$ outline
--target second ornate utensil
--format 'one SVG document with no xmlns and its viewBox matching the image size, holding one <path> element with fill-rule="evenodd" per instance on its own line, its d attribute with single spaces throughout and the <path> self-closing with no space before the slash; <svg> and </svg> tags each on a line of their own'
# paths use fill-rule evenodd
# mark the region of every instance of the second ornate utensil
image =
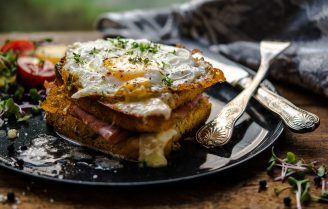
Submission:
<svg viewBox="0 0 328 209">
<path fill-rule="evenodd" d="M 268 70 L 270 64 L 273 59 L 287 48 L 291 44 L 288 42 L 278 42 L 262 41 L 260 45 L 261 63 L 257 73 L 253 80 L 251 84 L 246 88 L 236 97 L 224 106 L 216 118 L 207 124 L 200 128 L 196 134 L 196 140 L 202 145 L 208 148 L 225 145 L 231 138 L 233 131 L 234 126 L 239 117 L 242 115 L 246 108 L 249 100 L 254 92 L 265 76 Z"/>
</svg>

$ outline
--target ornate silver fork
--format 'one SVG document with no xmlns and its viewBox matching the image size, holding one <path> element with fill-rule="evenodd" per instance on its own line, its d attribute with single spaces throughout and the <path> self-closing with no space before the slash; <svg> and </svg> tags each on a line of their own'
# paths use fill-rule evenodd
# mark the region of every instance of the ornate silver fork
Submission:
<svg viewBox="0 0 328 209">
<path fill-rule="evenodd" d="M 253 80 L 251 84 L 246 88 L 237 96 L 222 108 L 222 109 L 215 119 L 206 124 L 197 131 L 196 136 L 196 140 L 202 145 L 208 148 L 212 148 L 217 146 L 221 146 L 225 144 L 230 141 L 233 131 L 234 126 L 239 117 L 243 114 L 252 95 L 265 76 L 268 70 L 270 64 L 272 60 L 286 49 L 291 44 L 288 42 L 280 42 L 262 41 L 260 45 L 261 63 L 257 73 Z"/>
</svg>

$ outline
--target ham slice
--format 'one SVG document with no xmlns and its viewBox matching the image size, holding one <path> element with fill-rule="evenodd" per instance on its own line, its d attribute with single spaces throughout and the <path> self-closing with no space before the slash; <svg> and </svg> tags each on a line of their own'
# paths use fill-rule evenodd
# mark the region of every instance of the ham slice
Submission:
<svg viewBox="0 0 328 209">
<path fill-rule="evenodd" d="M 185 104 L 180 106 L 174 110 L 174 114 L 179 118 L 183 118 L 187 116 L 192 109 L 197 108 L 199 102 L 201 98 L 205 97 L 206 96 L 199 94 L 201 95 L 199 95 L 195 98 L 189 102 Z"/>
<path fill-rule="evenodd" d="M 129 131 L 121 128 L 115 125 L 112 125 L 98 119 L 94 116 L 93 115 L 86 112 L 77 106 L 75 104 L 72 108 L 72 110 L 71 114 L 76 117 L 80 119 L 85 124 L 89 127 L 95 132 L 97 133 L 112 144 L 115 144 L 127 138 L 133 134 Z M 199 101 L 203 96 L 204 95 L 200 95 L 196 97 L 196 98 L 182 106 L 174 110 L 175 114 L 176 112 L 176 117 L 181 118 L 183 118 L 187 116 L 190 111 L 198 106 Z"/>
<path fill-rule="evenodd" d="M 109 124 L 98 119 L 94 116 L 86 112 L 77 106 L 76 105 L 72 107 L 72 111 L 71 114 L 80 119 L 83 123 L 89 127 L 95 132 L 97 133 L 112 144 L 115 144 L 125 139 L 132 134 L 128 131 L 117 126 Z"/>
</svg>

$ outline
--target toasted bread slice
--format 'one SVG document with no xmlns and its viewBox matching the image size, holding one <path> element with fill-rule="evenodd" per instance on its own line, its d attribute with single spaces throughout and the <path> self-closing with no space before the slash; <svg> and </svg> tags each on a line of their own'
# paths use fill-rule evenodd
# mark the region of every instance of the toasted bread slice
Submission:
<svg viewBox="0 0 328 209">
<path fill-rule="evenodd" d="M 51 108 L 45 108 L 47 115 L 47 122 L 54 127 L 56 131 L 82 144 L 107 152 L 124 157 L 125 158 L 133 160 L 142 160 L 139 155 L 142 155 L 140 146 L 144 143 L 139 140 L 143 140 L 143 136 L 152 137 L 156 138 L 159 134 L 164 133 L 164 136 L 167 131 L 149 134 L 137 133 L 131 137 L 114 144 L 105 139 L 94 132 L 80 120 L 69 113 L 69 106 L 71 102 L 64 97 L 57 97 L 58 105 L 54 106 Z M 210 113 L 211 105 L 206 97 L 202 97 L 199 101 L 198 105 L 187 114 L 184 118 L 171 125 L 168 130 L 175 130 L 174 134 L 170 135 L 170 138 L 166 140 L 164 144 L 162 142 L 163 150 L 163 154 L 167 155 L 171 151 L 173 143 L 179 140 L 183 134 L 192 130 L 200 125 L 206 120 Z M 156 160 L 150 161 L 149 158 L 146 162 L 148 166 L 152 166 L 163 165 L 162 160 L 159 164 Z M 160 158 L 161 154 L 155 153 L 153 158 Z"/>
<path fill-rule="evenodd" d="M 53 113 L 59 111 L 59 109 L 69 112 L 72 104 L 76 104 L 85 111 L 93 115 L 99 119 L 108 123 L 117 125 L 118 126 L 131 131 L 142 132 L 157 132 L 164 131 L 168 129 L 181 120 L 183 120 L 184 115 L 179 114 L 181 113 L 180 108 L 173 110 L 169 119 L 165 119 L 164 116 L 158 116 L 140 117 L 113 110 L 110 108 L 96 101 L 94 101 L 88 98 L 84 98 L 77 100 L 73 100 L 69 97 L 65 88 L 54 83 L 52 85 L 47 98 L 41 105 L 43 109 L 47 112 Z M 190 92 L 190 95 L 184 94 L 185 97 L 194 98 L 199 95 L 199 91 Z"/>
<path fill-rule="evenodd" d="M 179 108 L 176 108 L 172 111 L 170 119 L 165 119 L 165 117 L 161 115 L 156 115 L 145 117 L 134 115 L 130 113 L 122 111 L 114 110 L 100 103 L 87 98 L 83 98 L 78 100 L 78 105 L 85 111 L 89 113 L 106 122 L 110 123 L 115 124 L 121 127 L 132 131 L 141 132 L 158 132 L 166 130 L 178 121 L 182 119 L 182 117 L 179 113 Z M 202 92 L 196 91 L 192 91 L 188 94 L 189 93 L 184 93 L 183 97 L 189 97 L 190 101 L 199 95 Z"/>
</svg>

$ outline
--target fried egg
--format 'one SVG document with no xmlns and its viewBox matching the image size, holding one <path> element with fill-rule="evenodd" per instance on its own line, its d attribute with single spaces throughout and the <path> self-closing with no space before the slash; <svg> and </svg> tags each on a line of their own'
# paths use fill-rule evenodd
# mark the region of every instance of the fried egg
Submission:
<svg viewBox="0 0 328 209">
<path fill-rule="evenodd" d="M 161 106 L 157 101 L 158 95 L 177 91 L 188 90 L 195 88 L 205 88 L 219 81 L 223 76 L 221 71 L 213 69 L 211 65 L 202 59 L 194 58 L 192 52 L 186 49 L 154 43 L 146 40 L 118 39 L 99 40 L 81 43 L 75 43 L 69 47 L 66 53 L 63 71 L 73 78 L 74 81 L 69 84 L 74 85 L 75 89 L 71 97 L 74 99 L 91 96 L 99 96 L 103 97 L 122 96 L 126 98 L 138 98 L 136 99 L 145 98 L 149 100 L 156 100 L 157 107 L 164 107 L 165 100 Z M 129 104 L 127 105 L 120 105 L 127 113 L 131 107 L 131 112 L 139 110 L 134 106 Z M 166 113 L 165 118 L 168 118 L 170 111 L 165 111 L 161 110 L 159 113 Z M 152 113 L 156 113 L 156 109 L 152 108 Z M 152 102 L 145 101 L 147 104 Z"/>
</svg>

